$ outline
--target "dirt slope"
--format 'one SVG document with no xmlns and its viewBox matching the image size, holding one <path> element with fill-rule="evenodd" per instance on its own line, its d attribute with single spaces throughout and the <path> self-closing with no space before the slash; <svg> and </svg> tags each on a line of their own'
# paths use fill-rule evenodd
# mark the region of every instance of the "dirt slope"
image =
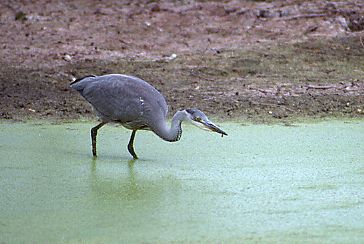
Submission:
<svg viewBox="0 0 364 244">
<path fill-rule="evenodd" d="M 105 2 L 81 0 L 75 1 L 0 1 L 0 116 L 5 119 L 49 118 L 66 119 L 93 116 L 90 106 L 75 92 L 68 87 L 69 82 L 76 77 L 89 74 L 124 73 L 138 76 L 150 82 L 164 94 L 172 112 L 184 107 L 198 107 L 209 115 L 224 118 L 242 118 L 257 121 L 295 118 L 304 116 L 323 117 L 332 116 L 363 117 L 364 77 L 364 3 L 360 1 L 266 1 L 172 1 L 109 1 Z"/>
</svg>

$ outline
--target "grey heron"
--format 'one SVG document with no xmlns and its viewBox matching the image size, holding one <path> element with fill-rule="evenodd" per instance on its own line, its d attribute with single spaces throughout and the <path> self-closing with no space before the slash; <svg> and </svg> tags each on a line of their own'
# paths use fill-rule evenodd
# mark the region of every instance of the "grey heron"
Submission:
<svg viewBox="0 0 364 244">
<path fill-rule="evenodd" d="M 139 78 L 131 76 L 119 74 L 109 74 L 107 75 L 97 76 L 91 75 L 80 78 L 71 83 L 70 87 L 78 91 L 93 107 L 101 122 L 91 129 L 92 151 L 94 157 L 96 157 L 96 140 L 98 129 L 110 122 L 114 122 L 119 123 L 126 128 L 132 130 L 131 136 L 127 147 L 130 154 L 136 159 L 138 158 L 134 150 L 134 141 L 137 130 L 151 130 L 162 139 L 170 142 L 174 142 L 180 139 L 182 133 L 181 122 L 188 121 L 197 126 L 204 129 L 219 133 L 223 136 L 227 134 L 208 119 L 204 113 L 195 108 L 179 110 L 173 116 L 170 127 L 167 124 L 167 116 L 168 108 L 165 99 L 160 92 L 147 82 Z"/>
</svg>

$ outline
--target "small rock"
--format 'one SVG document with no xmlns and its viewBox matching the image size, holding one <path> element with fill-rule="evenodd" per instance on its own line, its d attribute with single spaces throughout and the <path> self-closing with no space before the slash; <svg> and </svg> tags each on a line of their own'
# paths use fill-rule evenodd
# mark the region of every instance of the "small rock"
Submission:
<svg viewBox="0 0 364 244">
<path fill-rule="evenodd" d="M 66 54 L 65 54 L 63 58 L 65 61 L 69 62 L 73 59 L 72 58 L 70 55 Z"/>
<path fill-rule="evenodd" d="M 336 22 L 337 22 L 346 30 L 350 29 L 349 28 L 347 20 L 343 17 L 341 16 L 340 16 L 336 18 Z"/>
<path fill-rule="evenodd" d="M 177 58 L 177 54 L 174 53 L 172 54 L 168 57 L 165 59 L 170 61 L 176 59 Z"/>
</svg>

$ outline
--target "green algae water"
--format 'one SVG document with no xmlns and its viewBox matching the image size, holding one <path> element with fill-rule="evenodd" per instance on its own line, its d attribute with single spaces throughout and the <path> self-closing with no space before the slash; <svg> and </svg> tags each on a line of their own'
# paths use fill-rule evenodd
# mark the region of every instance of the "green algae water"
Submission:
<svg viewBox="0 0 364 244">
<path fill-rule="evenodd" d="M 190 126 L 184 126 L 182 140 L 176 143 L 166 143 L 150 132 L 138 132 L 135 141 L 135 149 L 140 159 L 133 162 L 126 148 L 131 132 L 121 127 L 107 126 L 100 129 L 98 137 L 98 157 L 95 161 L 91 155 L 90 129 L 95 123 L 67 123 L 54 125 L 50 123 L 12 123 L 4 122 L 0 124 L 0 243 L 183 243 L 247 243 L 251 242 L 296 243 L 364 243 L 364 120 L 348 121 L 330 121 L 293 126 L 267 125 L 241 125 L 237 123 L 223 123 L 219 125 L 230 135 L 223 138 L 214 133 L 209 133 Z"/>
</svg>

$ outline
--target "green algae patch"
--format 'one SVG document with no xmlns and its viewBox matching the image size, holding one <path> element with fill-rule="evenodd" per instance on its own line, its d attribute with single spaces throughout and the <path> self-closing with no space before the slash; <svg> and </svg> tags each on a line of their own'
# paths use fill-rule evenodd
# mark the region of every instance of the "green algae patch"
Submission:
<svg viewBox="0 0 364 244">
<path fill-rule="evenodd" d="M 90 130 L 94 123 L 0 123 L 0 243 L 159 243 L 182 242 L 194 243 L 219 242 L 239 243 L 260 242 L 330 243 L 335 242 L 358 243 L 364 241 L 364 153 L 364 120 L 347 121 L 325 121 L 318 123 L 300 123 L 293 126 L 271 125 L 241 125 L 237 123 L 219 123 L 229 135 L 223 138 L 190 126 L 184 126 L 181 142 L 175 143 L 164 142 L 150 132 L 139 132 L 136 137 L 135 149 L 141 159 L 133 161 L 125 148 L 131 132 L 119 126 L 106 126 L 98 132 L 98 158 L 93 160 L 91 152 Z"/>
</svg>

